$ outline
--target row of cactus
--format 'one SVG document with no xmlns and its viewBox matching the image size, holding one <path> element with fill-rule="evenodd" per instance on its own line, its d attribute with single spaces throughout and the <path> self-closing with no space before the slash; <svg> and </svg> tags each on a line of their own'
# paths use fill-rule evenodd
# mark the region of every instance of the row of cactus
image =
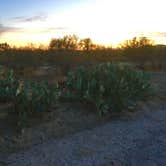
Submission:
<svg viewBox="0 0 166 166">
<path fill-rule="evenodd" d="M 96 110 L 98 111 L 100 115 L 109 111 L 121 111 L 125 108 L 130 107 L 135 105 L 136 101 L 142 99 L 151 93 L 152 88 L 150 82 L 150 76 L 142 71 L 137 71 L 134 67 L 127 65 L 122 65 L 107 63 L 105 64 L 101 64 L 90 68 L 80 67 L 73 71 L 69 73 L 68 78 L 66 82 L 66 86 L 68 87 L 67 96 L 73 96 L 77 99 L 91 103 L 96 106 Z"/>
<path fill-rule="evenodd" d="M 39 83 L 31 81 L 24 81 L 17 79 L 12 70 L 2 75 L 0 81 L 0 102 L 2 103 L 7 102 L 12 103 L 13 109 L 14 112 L 18 115 L 19 119 L 18 123 L 22 124 L 29 116 L 39 112 L 43 112 L 48 110 L 53 103 L 56 103 L 58 96 L 58 91 L 57 86 L 56 84 L 52 85 L 47 82 L 41 82 Z"/>
<path fill-rule="evenodd" d="M 119 65 L 117 64 L 106 63 L 97 65 L 87 68 L 83 67 L 79 67 L 73 71 L 68 73 L 67 79 L 64 83 L 63 88 L 55 84 L 50 84 L 47 82 L 41 82 L 39 83 L 31 81 L 22 81 L 16 78 L 12 70 L 1 76 L 0 81 L 0 102 L 11 102 L 14 108 L 14 112 L 18 115 L 20 125 L 24 122 L 29 115 L 33 115 L 35 113 L 47 111 L 53 103 L 56 103 L 59 99 L 59 95 L 69 100 L 80 100 L 80 101 L 93 104 L 96 108 L 97 112 L 101 115 L 108 112 L 118 112 L 135 105 L 136 101 L 143 99 L 148 95 L 150 95 L 152 91 L 149 75 L 141 71 L 137 70 L 133 67 L 128 65 L 122 64 Z"/>
</svg>

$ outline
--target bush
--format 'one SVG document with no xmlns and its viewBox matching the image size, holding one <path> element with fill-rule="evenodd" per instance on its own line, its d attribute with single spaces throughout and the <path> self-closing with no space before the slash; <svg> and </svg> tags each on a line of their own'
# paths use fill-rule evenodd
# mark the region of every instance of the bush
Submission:
<svg viewBox="0 0 166 166">
<path fill-rule="evenodd" d="M 17 89 L 18 83 L 18 82 L 15 76 L 14 75 L 13 71 L 12 70 L 5 73 L 1 73 L 0 86 L 0 102 L 10 102 L 12 101 Z"/>
<path fill-rule="evenodd" d="M 56 102 L 58 97 L 57 89 L 57 85 L 53 85 L 49 84 L 46 82 L 36 83 L 38 82 L 26 81 L 26 82 L 16 79 L 15 75 L 14 75 L 13 71 L 10 71 L 3 75 L 0 81 L 0 102 L 10 102 L 13 106 L 13 110 L 16 114 L 18 118 L 18 123 L 21 125 L 25 122 L 30 115 L 34 115 L 36 113 L 43 112 L 48 110 L 52 104 Z"/>
<path fill-rule="evenodd" d="M 66 82 L 67 90 L 67 96 L 94 104 L 96 108 L 100 115 L 106 112 L 111 111 L 121 111 L 125 108 L 133 105 L 138 100 L 142 99 L 149 94 L 151 90 L 150 79 L 148 75 L 141 71 L 136 70 L 131 66 L 125 65 L 121 65 L 106 63 L 108 64 L 101 64 L 88 69 L 84 67 L 79 67 L 74 71 L 69 73 L 68 78 Z"/>
<path fill-rule="evenodd" d="M 16 92 L 15 98 L 13 101 L 14 105 L 14 109 L 20 119 L 20 124 L 22 120 L 24 121 L 27 116 L 33 115 L 33 114 L 47 111 L 53 103 L 56 103 L 58 95 L 57 90 L 57 86 L 55 85 L 50 85 L 46 82 L 39 83 L 33 82 L 20 82 Z"/>
</svg>

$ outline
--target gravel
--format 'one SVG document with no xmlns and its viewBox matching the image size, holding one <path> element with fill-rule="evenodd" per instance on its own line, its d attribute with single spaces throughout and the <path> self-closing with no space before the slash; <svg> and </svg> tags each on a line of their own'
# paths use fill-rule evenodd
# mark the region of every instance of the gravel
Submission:
<svg viewBox="0 0 166 166">
<path fill-rule="evenodd" d="M 0 165 L 15 166 L 165 166 L 166 164 L 166 109 L 161 110 L 151 111 L 146 111 L 132 118 L 128 119 L 114 120 L 104 125 L 90 130 L 86 130 L 60 139 L 53 139 L 38 145 L 33 146 L 29 149 L 9 155 L 7 159 L 0 160 Z"/>
</svg>

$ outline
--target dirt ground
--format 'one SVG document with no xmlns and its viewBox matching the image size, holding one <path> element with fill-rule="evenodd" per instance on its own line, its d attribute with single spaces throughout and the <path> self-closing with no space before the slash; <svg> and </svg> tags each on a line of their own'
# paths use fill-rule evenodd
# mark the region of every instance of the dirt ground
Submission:
<svg viewBox="0 0 166 166">
<path fill-rule="evenodd" d="M 114 119 L 110 119 L 109 122 L 91 129 L 86 130 L 70 135 L 65 136 L 64 138 L 58 139 L 50 139 L 39 144 L 35 145 L 28 149 L 23 150 L 12 154 L 2 160 L 0 165 L 7 166 L 38 166 L 36 165 L 45 166 L 57 166 L 61 165 L 70 166 L 135 166 L 166 166 L 166 122 L 166 107 L 161 106 L 162 104 L 159 105 L 154 102 L 150 101 L 143 105 L 140 103 L 140 108 L 136 112 L 129 115 L 119 117 Z"/>
</svg>

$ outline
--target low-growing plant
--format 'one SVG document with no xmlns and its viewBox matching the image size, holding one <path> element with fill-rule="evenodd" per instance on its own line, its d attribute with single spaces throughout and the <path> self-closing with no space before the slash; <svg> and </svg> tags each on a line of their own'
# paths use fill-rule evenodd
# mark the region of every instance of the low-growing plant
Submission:
<svg viewBox="0 0 166 166">
<path fill-rule="evenodd" d="M 133 105 L 138 100 L 142 99 L 146 96 L 150 94 L 151 90 L 150 78 L 147 74 L 142 71 L 137 71 L 134 67 L 127 65 L 121 65 L 108 63 L 104 64 L 97 65 L 91 68 L 79 67 L 74 71 L 69 73 L 68 78 L 66 82 L 67 89 L 68 89 L 67 93 L 71 95 L 67 96 L 75 96 L 75 99 L 80 99 L 78 100 L 89 102 L 95 105 L 100 115 L 106 112 L 111 111 L 121 111 L 125 108 Z"/>
<path fill-rule="evenodd" d="M 1 73 L 0 84 L 0 102 L 11 102 L 13 99 L 14 95 L 15 95 L 18 84 L 18 82 L 14 74 L 13 70 L 9 71 L 5 73 Z"/>
<path fill-rule="evenodd" d="M 41 112 L 44 112 L 48 110 L 53 103 L 56 103 L 58 96 L 57 89 L 57 85 L 50 85 L 46 82 L 44 82 L 38 83 L 30 81 L 32 82 L 20 82 L 16 92 L 15 99 L 13 100 L 14 104 L 14 109 L 16 113 L 17 113 L 20 120 L 19 121 L 20 124 L 22 125 L 28 116 Z"/>
<path fill-rule="evenodd" d="M 28 117 L 37 113 L 47 111 L 50 107 L 51 105 L 57 101 L 58 97 L 58 88 L 57 84 L 50 84 L 47 82 L 41 82 L 39 83 L 31 81 L 22 81 L 16 78 L 12 70 L 10 71 L 2 74 L 0 81 L 0 102 L 4 103 L 5 102 L 11 103 L 13 112 L 17 115 L 18 119 L 18 125 L 22 125 L 27 121 Z"/>
</svg>

